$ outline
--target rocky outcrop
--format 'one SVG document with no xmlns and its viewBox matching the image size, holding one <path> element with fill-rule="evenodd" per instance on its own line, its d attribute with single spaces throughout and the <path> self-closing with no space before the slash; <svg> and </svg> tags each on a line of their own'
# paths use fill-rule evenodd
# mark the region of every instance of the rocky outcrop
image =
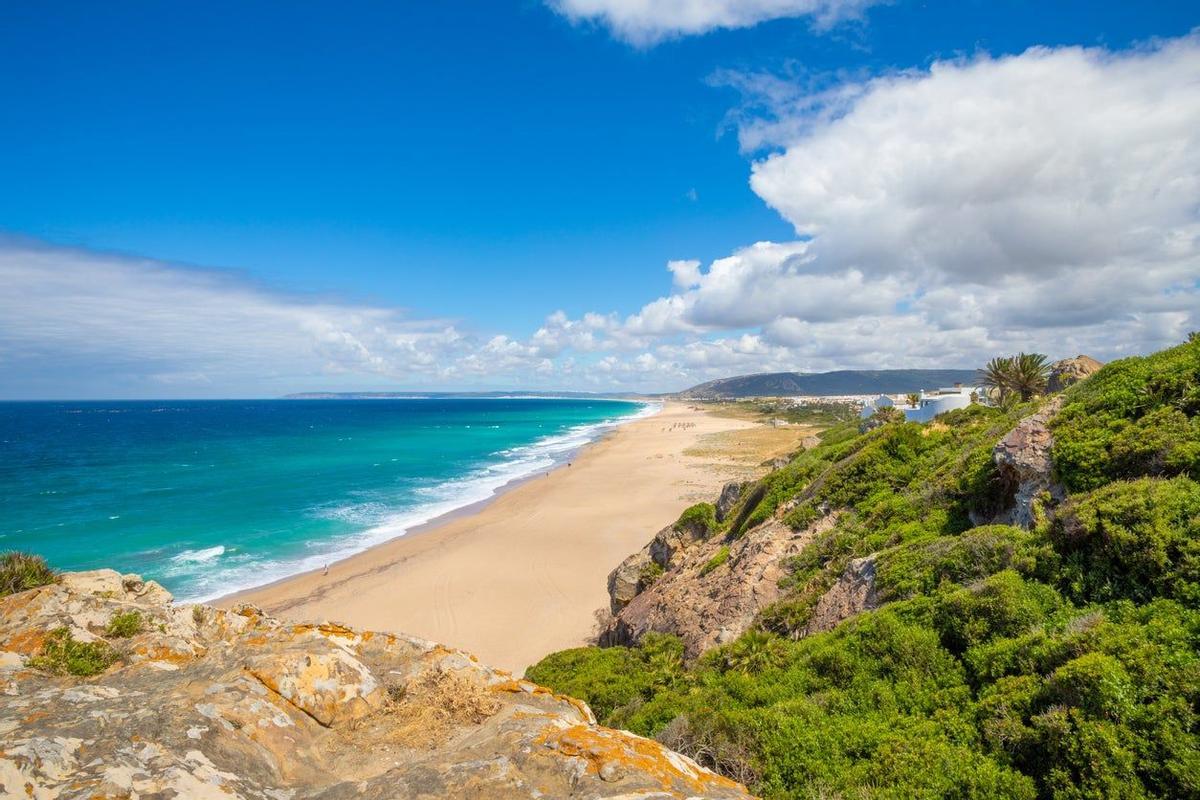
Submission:
<svg viewBox="0 0 1200 800">
<path fill-rule="evenodd" d="M 1102 362 L 1086 355 L 1079 355 L 1073 358 L 1064 359 L 1050 364 L 1047 388 L 1047 393 L 1054 393 L 1059 392 L 1080 381 L 1097 371 L 1103 366 Z"/>
<path fill-rule="evenodd" d="M 67 575 L 60 583 L 0 598 L 0 796 L 33 798 L 156 797 L 259 800 L 361 798 L 746 798 L 744 789 L 652 741 L 598 726 L 587 705 L 482 665 L 467 654 L 412 637 L 359 631 L 335 624 L 284 624 L 247 605 L 230 610 L 174 606 L 162 586 L 108 571 Z M 121 658 L 101 674 L 88 678 L 48 674 L 44 655 L 48 641 L 61 641 L 64 628 L 75 642 L 115 647 Z M 115 614 L 138 613 L 142 631 L 126 639 L 112 639 L 105 631 Z"/>
<path fill-rule="evenodd" d="M 648 585 L 648 578 L 656 571 L 654 559 L 651 557 L 650 544 L 621 562 L 608 576 L 607 587 L 610 598 L 610 609 L 612 614 L 617 614 L 639 593 Z"/>
<path fill-rule="evenodd" d="M 674 553 L 666 572 L 624 606 L 599 636 L 601 645 L 632 645 L 648 632 L 674 633 L 682 639 L 688 656 L 693 657 L 712 647 L 735 639 L 749 628 L 760 610 L 782 598 L 783 592 L 778 583 L 786 574 L 784 561 L 799 552 L 819 534 L 830 529 L 837 515 L 830 513 L 798 532 L 774 518 L 748 531 L 731 542 L 718 538 L 697 541 Z"/>
<path fill-rule="evenodd" d="M 749 483 L 745 482 L 729 482 L 724 485 L 715 505 L 715 514 L 718 522 L 723 522 L 729 513 L 737 504 Z"/>
<path fill-rule="evenodd" d="M 993 458 L 1003 484 L 1011 489 L 1011 497 L 1004 511 L 991 521 L 1006 524 L 1013 524 L 1028 528 L 1034 524 L 1034 500 L 1044 492 L 1048 492 L 1052 500 L 1057 502 L 1065 498 L 1065 490 L 1054 481 L 1051 454 L 1053 438 L 1049 423 L 1062 406 L 1064 398 L 1060 395 L 1050 400 L 1036 413 L 1024 419 L 993 448 Z"/>
<path fill-rule="evenodd" d="M 836 583 L 820 598 L 805 628 L 805 636 L 831 630 L 843 621 L 864 612 L 878 608 L 880 603 L 875 585 L 876 555 L 872 555 L 851 561 Z"/>
</svg>

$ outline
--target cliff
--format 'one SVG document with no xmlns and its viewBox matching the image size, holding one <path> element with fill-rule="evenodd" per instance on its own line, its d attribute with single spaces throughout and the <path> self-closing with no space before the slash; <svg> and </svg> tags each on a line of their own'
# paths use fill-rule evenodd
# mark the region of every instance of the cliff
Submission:
<svg viewBox="0 0 1200 800">
<path fill-rule="evenodd" d="M 649 739 L 599 726 L 587 705 L 481 664 L 468 654 L 408 636 L 358 631 L 335 624 L 286 625 L 247 605 L 231 610 L 175 606 L 164 588 L 134 576 L 103 570 L 63 575 L 57 582 L 0 598 L 0 796 L 37 798 L 162 797 L 225 799 L 340 798 L 747 798 L 744 788 Z"/>
</svg>

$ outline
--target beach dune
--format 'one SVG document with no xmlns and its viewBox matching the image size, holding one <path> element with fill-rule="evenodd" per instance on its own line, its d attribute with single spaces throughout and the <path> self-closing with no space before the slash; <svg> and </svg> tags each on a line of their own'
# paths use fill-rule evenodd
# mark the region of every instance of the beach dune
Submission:
<svg viewBox="0 0 1200 800">
<path fill-rule="evenodd" d="M 628 423 L 586 448 L 567 466 L 514 487 L 478 509 L 446 519 L 330 566 L 327 575 L 320 570 L 224 598 L 219 604 L 251 602 L 280 617 L 296 620 L 332 620 L 377 631 L 400 631 L 468 650 L 487 663 L 520 673 L 549 652 L 584 644 L 594 627 L 596 611 L 607 608 L 606 576 L 621 560 L 644 545 L 658 529 L 674 521 L 688 504 L 713 497 L 735 470 L 707 451 L 703 455 L 684 453 L 705 435 L 755 426 L 748 421 L 713 416 L 682 403 L 668 402 L 658 414 Z"/>
</svg>

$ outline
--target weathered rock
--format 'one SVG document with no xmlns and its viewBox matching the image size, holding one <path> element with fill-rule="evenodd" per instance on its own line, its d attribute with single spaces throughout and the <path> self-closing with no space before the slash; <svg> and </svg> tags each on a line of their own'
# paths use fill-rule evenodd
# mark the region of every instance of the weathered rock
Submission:
<svg viewBox="0 0 1200 800">
<path fill-rule="evenodd" d="M 65 576 L 63 582 L 0 599 L 0 796 L 41 798 L 148 797 L 334 800 L 338 798 L 685 798 L 746 798 L 744 789 L 652 741 L 597 726 L 587 705 L 482 665 L 467 654 L 408 636 L 362 632 L 335 624 L 284 624 L 247 605 L 231 610 L 178 608 L 162 598 L 166 592 L 134 577 L 105 571 Z M 66 626 L 77 638 L 101 638 L 113 614 L 136 610 L 146 623 L 141 634 L 116 642 L 123 660 L 93 679 L 53 676 L 32 668 L 28 658 L 39 653 L 49 632 Z"/>
<path fill-rule="evenodd" d="M 1020 421 L 993 449 L 993 458 L 1005 486 L 1010 487 L 1011 498 L 1003 511 L 991 521 L 1003 524 L 1013 524 L 1028 528 L 1034 524 L 1033 502 L 1043 492 L 1048 492 L 1053 501 L 1058 502 L 1065 498 L 1065 490 L 1054 481 L 1051 454 L 1054 439 L 1048 423 L 1062 406 L 1064 398 L 1060 395 L 1050 400 L 1036 413 Z"/>
<path fill-rule="evenodd" d="M 744 482 L 729 482 L 724 485 L 715 506 L 715 511 L 717 522 L 723 522 L 728 514 L 734 507 L 742 496 L 748 483 Z"/>
<path fill-rule="evenodd" d="M 683 639 L 687 656 L 693 657 L 716 645 L 732 640 L 749 628 L 759 611 L 782 597 L 779 581 L 785 576 L 784 560 L 799 553 L 813 538 L 832 527 L 837 515 L 830 513 L 797 532 L 774 518 L 752 529 L 730 543 L 717 538 L 699 542 L 676 555 L 669 570 L 627 604 L 599 635 L 601 645 L 632 645 L 648 632 L 673 633 Z M 728 556 L 724 563 L 701 576 L 705 566 L 723 547 L 729 547 Z"/>
<path fill-rule="evenodd" d="M 1073 358 L 1064 359 L 1053 363 L 1050 367 L 1047 388 L 1048 393 L 1060 392 L 1071 385 L 1080 381 L 1102 368 L 1103 363 L 1087 355 L 1079 355 Z"/>
<path fill-rule="evenodd" d="M 805 636 L 831 630 L 843 621 L 879 606 L 879 600 L 875 585 L 876 556 L 872 555 L 851 561 L 836 583 L 819 600 L 805 629 Z"/>
<path fill-rule="evenodd" d="M 625 559 L 609 574 L 607 582 L 611 612 L 615 615 L 631 601 L 644 587 L 644 577 L 654 562 L 650 553 L 650 546 L 648 545 L 641 550 Z"/>
</svg>

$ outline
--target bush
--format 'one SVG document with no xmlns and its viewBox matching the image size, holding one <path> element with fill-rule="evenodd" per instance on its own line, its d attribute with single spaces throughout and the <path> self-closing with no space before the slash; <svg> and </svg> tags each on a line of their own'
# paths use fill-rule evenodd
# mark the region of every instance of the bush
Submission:
<svg viewBox="0 0 1200 800">
<path fill-rule="evenodd" d="M 15 551 L 11 551 L 0 555 L 0 596 L 18 593 L 59 581 L 58 573 L 50 568 L 42 557 Z"/>
<path fill-rule="evenodd" d="M 106 629 L 106 636 L 117 638 L 128 638 L 141 632 L 144 628 L 144 621 L 139 611 L 117 612 L 110 620 Z"/>
<path fill-rule="evenodd" d="M 971 647 L 997 637 L 1013 637 L 1041 622 L 1062 604 L 1061 597 L 1051 588 L 1040 583 L 1026 582 L 1016 571 L 1006 570 L 988 578 L 977 585 L 948 592 L 939 599 L 935 619 L 945 646 L 953 652 L 962 653 Z"/>
<path fill-rule="evenodd" d="M 1058 477 L 1071 492 L 1095 489 L 1111 480 L 1153 476 L 1187 475 L 1200 481 L 1200 363 L 1200 341 L 1192 341 L 1152 355 L 1112 362 L 1067 392 L 1067 403 L 1053 422 L 1055 441 L 1052 456 Z"/>
<path fill-rule="evenodd" d="M 718 528 L 715 505 L 705 502 L 696 504 L 686 509 L 680 516 L 673 526 L 674 530 L 681 532 L 688 531 L 698 535 L 700 538 L 705 538 Z"/>
<path fill-rule="evenodd" d="M 1055 517 L 1050 533 L 1054 546 L 1063 559 L 1062 584 L 1071 597 L 1087 602 L 1127 598 L 1141 603 L 1157 596 L 1177 599 L 1200 606 L 1200 484 L 1183 477 L 1169 480 L 1151 479 L 1114 483 L 1070 501 Z"/>
<path fill-rule="evenodd" d="M 900 599 L 919 594 L 933 594 L 943 582 L 968 583 L 1010 568 L 1027 576 L 1038 572 L 1039 561 L 1045 562 L 1053 556 L 1042 540 L 1019 528 L 999 525 L 977 527 L 958 536 L 929 538 L 904 544 L 882 552 L 877 558 L 876 587 L 883 599 Z"/>
<path fill-rule="evenodd" d="M 730 549 L 728 545 L 723 545 L 718 550 L 701 568 L 698 575 L 702 577 L 707 575 L 725 563 L 728 559 L 730 553 Z"/>
<path fill-rule="evenodd" d="M 599 648 L 595 647 L 581 647 L 553 653 L 528 669 L 525 674 L 526 678 L 536 683 L 550 687 L 557 691 L 583 700 L 589 704 L 598 718 L 605 719 L 616 709 L 647 693 L 651 686 L 639 653 L 633 649 L 622 647 Z"/>
<path fill-rule="evenodd" d="M 63 627 L 50 632 L 39 655 L 30 660 L 30 666 L 56 674 L 67 674 L 84 677 L 96 675 L 104 671 L 119 659 L 113 647 L 102 641 L 84 643 L 74 639 L 67 628 Z"/>
</svg>

